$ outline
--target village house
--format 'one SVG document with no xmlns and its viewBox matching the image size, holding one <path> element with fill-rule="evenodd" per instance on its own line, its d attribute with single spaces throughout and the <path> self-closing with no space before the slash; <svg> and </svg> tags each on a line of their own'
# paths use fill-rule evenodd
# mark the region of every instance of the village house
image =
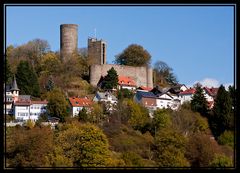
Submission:
<svg viewBox="0 0 240 173">
<path fill-rule="evenodd" d="M 94 98 L 93 97 L 93 101 L 97 102 L 101 102 L 105 104 L 107 110 L 111 111 L 113 110 L 115 105 L 117 104 L 118 100 L 112 93 L 107 91 L 105 92 L 100 92 L 98 90 Z"/>
<path fill-rule="evenodd" d="M 110 102 L 112 104 L 117 104 L 118 100 L 117 99 L 112 93 L 107 91 L 105 92 L 101 92 L 97 91 L 96 95 L 94 96 L 93 101 L 98 102 Z"/>
<path fill-rule="evenodd" d="M 38 120 L 40 115 L 46 112 L 47 103 L 49 103 L 46 100 L 42 101 L 31 101 L 30 95 L 19 95 L 18 100 L 14 102 L 13 111 L 15 119 L 16 120 L 21 121 L 25 121 L 29 120 L 29 119 L 34 121 Z"/>
<path fill-rule="evenodd" d="M 137 91 L 141 91 L 148 92 L 152 90 L 154 88 L 149 87 L 141 86 L 137 88 Z"/>
<path fill-rule="evenodd" d="M 149 114 L 151 118 L 154 110 L 155 111 L 157 108 L 157 100 L 156 95 L 155 95 L 151 92 L 141 91 L 137 91 L 135 95 L 134 96 L 134 101 L 142 105 L 148 109 L 149 110 Z"/>
<path fill-rule="evenodd" d="M 80 111 L 84 108 L 86 108 L 88 110 L 91 105 L 93 104 L 92 100 L 90 100 L 90 99 L 86 97 L 82 98 L 76 97 L 69 97 L 69 100 L 71 108 L 71 114 L 73 117 L 78 116 L 79 112 Z"/>
<path fill-rule="evenodd" d="M 192 100 L 192 96 L 193 96 L 196 90 L 195 88 L 192 88 L 188 89 L 179 93 L 179 97 L 181 101 L 181 105 L 182 104 L 185 102 L 190 102 Z"/>
<path fill-rule="evenodd" d="M 13 114 L 13 106 L 14 100 L 15 102 L 18 98 L 19 94 L 19 89 L 17 85 L 17 83 L 15 77 L 14 75 L 14 79 L 11 85 L 6 85 L 6 88 L 4 84 L 4 114 L 11 115 Z"/>
<path fill-rule="evenodd" d="M 118 76 L 118 89 L 126 89 L 130 90 L 135 91 L 137 86 L 136 87 L 136 83 L 131 77 L 125 76 Z"/>
</svg>

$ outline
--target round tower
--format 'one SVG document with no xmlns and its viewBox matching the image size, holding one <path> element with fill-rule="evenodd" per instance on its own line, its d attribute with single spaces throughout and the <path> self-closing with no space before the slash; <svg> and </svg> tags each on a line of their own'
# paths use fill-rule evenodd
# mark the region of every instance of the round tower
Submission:
<svg viewBox="0 0 240 173">
<path fill-rule="evenodd" d="M 76 51 L 77 51 L 78 45 L 78 25 L 74 24 L 64 24 L 60 25 L 60 56 L 63 61 L 68 60 L 72 54 L 73 53 Z"/>
</svg>

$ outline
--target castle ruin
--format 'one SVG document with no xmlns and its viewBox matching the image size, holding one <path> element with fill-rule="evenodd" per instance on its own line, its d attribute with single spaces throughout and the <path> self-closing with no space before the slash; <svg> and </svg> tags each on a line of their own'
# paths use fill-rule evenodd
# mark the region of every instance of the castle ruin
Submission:
<svg viewBox="0 0 240 173">
<path fill-rule="evenodd" d="M 63 61 L 65 61 L 69 59 L 73 53 L 77 51 L 78 45 L 78 25 L 74 24 L 63 24 L 61 25 L 60 26 L 60 56 Z"/>
<path fill-rule="evenodd" d="M 96 87 L 101 77 L 107 75 L 107 71 L 111 69 L 113 67 L 117 72 L 119 76 L 128 76 L 133 78 L 138 86 L 154 87 L 153 86 L 153 72 L 152 68 L 146 66 L 138 67 L 110 64 L 106 64 L 107 59 L 106 52 L 106 42 L 102 40 L 98 40 L 95 38 L 89 38 L 88 41 L 88 59 L 90 66 L 90 84 Z M 63 60 L 67 60 L 74 51 L 77 50 L 77 42 L 78 38 L 77 29 L 77 25 L 73 24 L 64 24 L 60 27 L 61 31 L 60 50 L 60 55 Z"/>
</svg>

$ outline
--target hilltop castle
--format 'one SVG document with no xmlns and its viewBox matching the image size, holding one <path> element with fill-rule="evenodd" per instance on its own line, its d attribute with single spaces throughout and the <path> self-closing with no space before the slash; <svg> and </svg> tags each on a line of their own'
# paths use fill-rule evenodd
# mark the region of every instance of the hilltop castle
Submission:
<svg viewBox="0 0 240 173">
<path fill-rule="evenodd" d="M 101 40 L 97 40 L 96 38 L 89 38 L 88 41 L 88 60 L 91 65 L 90 68 L 90 84 L 96 87 L 101 77 L 107 75 L 107 71 L 113 67 L 117 72 L 118 74 L 119 75 L 132 77 L 136 82 L 137 86 L 140 86 L 153 87 L 153 72 L 152 68 L 146 67 L 147 66 L 138 67 L 110 64 L 106 64 L 107 58 L 106 49 L 107 45 L 105 41 Z M 78 36 L 78 25 L 74 24 L 62 24 L 60 27 L 60 55 L 63 60 L 66 60 L 73 52 L 77 50 Z"/>
</svg>

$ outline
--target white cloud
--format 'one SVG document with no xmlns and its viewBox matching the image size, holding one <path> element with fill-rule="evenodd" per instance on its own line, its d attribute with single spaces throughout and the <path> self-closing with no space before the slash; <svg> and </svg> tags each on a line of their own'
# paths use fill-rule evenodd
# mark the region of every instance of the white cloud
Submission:
<svg viewBox="0 0 240 173">
<path fill-rule="evenodd" d="M 196 81 L 192 84 L 187 85 L 187 87 L 193 87 L 194 84 L 198 83 L 198 82 L 202 84 L 202 86 L 211 87 L 219 87 L 221 84 L 218 80 L 210 78 L 204 78 L 204 79 L 200 81 Z M 222 85 L 224 86 L 226 90 L 228 89 L 229 85 L 234 85 L 231 83 L 227 83 Z"/>
</svg>

